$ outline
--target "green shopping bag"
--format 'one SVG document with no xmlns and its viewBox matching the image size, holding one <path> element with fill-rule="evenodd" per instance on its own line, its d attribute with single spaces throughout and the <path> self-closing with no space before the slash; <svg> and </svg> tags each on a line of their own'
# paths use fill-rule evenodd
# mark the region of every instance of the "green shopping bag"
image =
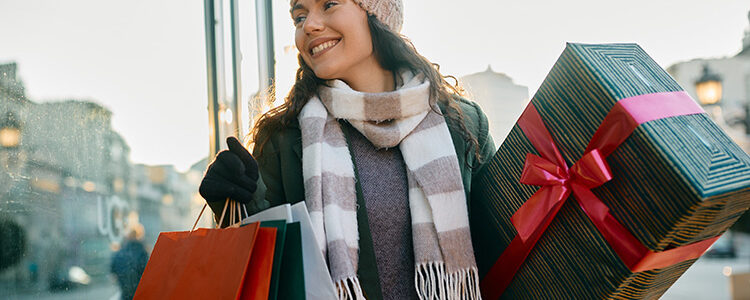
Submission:
<svg viewBox="0 0 750 300">
<path fill-rule="evenodd" d="M 276 229 L 276 238 L 274 258 L 268 300 L 285 299 L 305 299 L 304 270 L 303 266 L 301 237 L 300 226 L 299 222 L 290 223 L 286 223 L 286 220 L 261 221 L 260 226 L 263 227 Z"/>
</svg>

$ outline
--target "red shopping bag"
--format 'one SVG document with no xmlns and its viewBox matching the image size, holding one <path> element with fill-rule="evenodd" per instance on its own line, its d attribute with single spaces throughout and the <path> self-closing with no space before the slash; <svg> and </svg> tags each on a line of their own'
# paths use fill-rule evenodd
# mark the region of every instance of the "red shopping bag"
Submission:
<svg viewBox="0 0 750 300">
<path fill-rule="evenodd" d="M 276 234 L 277 228 L 258 228 L 255 242 L 242 289 L 241 298 L 243 300 L 268 299 L 274 256 Z M 251 226 L 259 226 L 258 222 L 243 226 L 244 227 Z"/>
<path fill-rule="evenodd" d="M 160 234 L 137 288 L 134 299 L 259 299 L 252 292 L 265 289 L 266 298 L 272 269 L 263 265 L 264 256 L 269 256 L 273 261 L 273 242 L 269 243 L 268 239 L 275 240 L 276 229 L 270 228 L 260 229 L 258 222 L 239 227 L 238 222 L 226 229 L 199 229 L 194 231 L 164 232 Z M 234 223 L 235 202 L 229 201 L 226 206 L 232 206 L 230 217 L 230 224 Z M 247 282 L 246 277 L 269 279 Z M 258 254 L 257 263 L 250 264 L 253 256 Z M 224 211 L 219 223 L 223 221 Z"/>
</svg>

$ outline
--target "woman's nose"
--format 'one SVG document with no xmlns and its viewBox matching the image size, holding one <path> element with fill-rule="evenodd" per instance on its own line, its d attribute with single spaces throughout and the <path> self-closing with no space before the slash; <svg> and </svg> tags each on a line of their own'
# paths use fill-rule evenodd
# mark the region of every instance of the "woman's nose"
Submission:
<svg viewBox="0 0 750 300">
<path fill-rule="evenodd" d="M 316 13 L 312 13 L 311 11 L 305 19 L 303 26 L 305 33 L 310 34 L 315 32 L 322 31 L 325 26 L 324 25 L 322 18 Z"/>
</svg>

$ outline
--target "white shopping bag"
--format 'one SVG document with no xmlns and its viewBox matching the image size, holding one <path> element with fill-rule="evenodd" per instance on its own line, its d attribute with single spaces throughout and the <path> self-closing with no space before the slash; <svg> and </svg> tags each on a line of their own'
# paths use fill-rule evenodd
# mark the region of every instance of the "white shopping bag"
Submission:
<svg viewBox="0 0 750 300">
<path fill-rule="evenodd" d="M 273 207 L 257 213 L 242 220 L 242 225 L 257 222 L 277 220 L 284 220 L 288 223 L 294 222 L 292 219 L 292 215 L 291 206 L 288 204 L 285 204 Z"/>
<path fill-rule="evenodd" d="M 329 300 L 338 298 L 322 252 L 317 243 L 308 211 L 304 202 L 300 202 L 294 205 L 286 204 L 267 209 L 249 217 L 243 219 L 242 224 L 252 223 L 253 222 L 275 220 L 286 220 L 287 223 L 294 222 L 299 222 L 301 231 L 304 275 L 305 285 L 306 299 L 311 300 Z"/>
</svg>

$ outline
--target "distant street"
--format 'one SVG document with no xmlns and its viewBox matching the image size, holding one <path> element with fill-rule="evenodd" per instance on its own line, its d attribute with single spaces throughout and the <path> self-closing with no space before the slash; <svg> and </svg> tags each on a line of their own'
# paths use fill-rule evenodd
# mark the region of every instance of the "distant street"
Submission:
<svg viewBox="0 0 750 300">
<path fill-rule="evenodd" d="M 750 236 L 742 234 L 735 234 L 735 243 L 738 253 L 738 257 L 733 259 L 721 259 L 704 257 L 700 259 L 689 269 L 685 273 L 664 295 L 661 299 L 668 300 L 701 299 L 721 300 L 731 299 L 729 281 L 729 277 L 724 275 L 725 271 L 729 273 L 745 273 L 750 272 Z"/>
<path fill-rule="evenodd" d="M 703 258 L 696 262 L 664 295 L 661 299 L 668 300 L 701 299 L 708 299 L 717 300 L 730 299 L 729 282 L 729 278 L 722 273 L 725 267 L 730 267 L 734 273 L 741 272 L 750 272 L 750 257 L 745 256 L 737 259 L 715 259 Z"/>
<path fill-rule="evenodd" d="M 46 291 L 23 295 L 10 295 L 8 300 L 90 300 L 120 300 L 120 296 L 119 289 L 114 282 L 102 282 L 97 285 L 76 288 L 68 291 L 52 292 Z"/>
</svg>

